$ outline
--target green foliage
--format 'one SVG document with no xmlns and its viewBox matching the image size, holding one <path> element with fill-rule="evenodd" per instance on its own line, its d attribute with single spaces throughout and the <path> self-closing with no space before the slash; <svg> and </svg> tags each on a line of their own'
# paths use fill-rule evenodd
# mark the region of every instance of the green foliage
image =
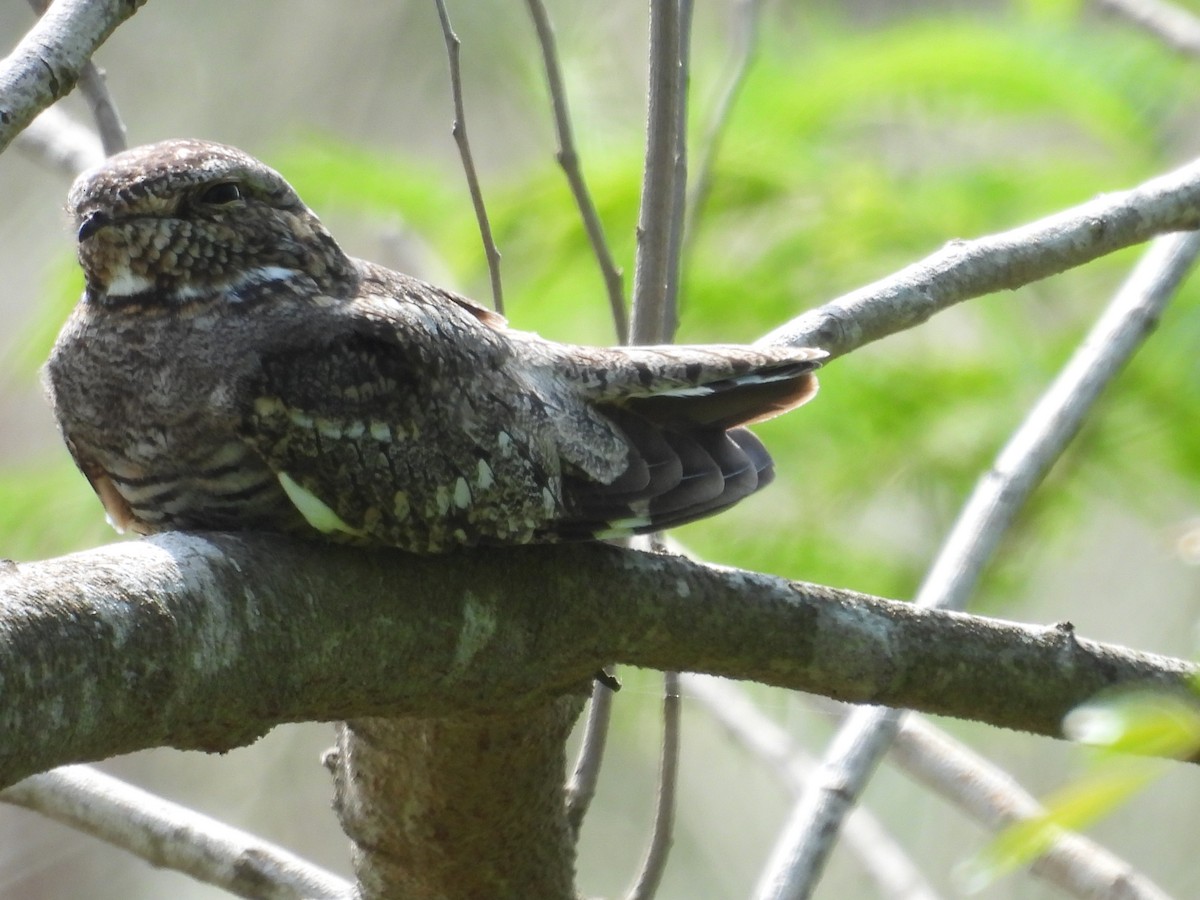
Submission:
<svg viewBox="0 0 1200 900">
<path fill-rule="evenodd" d="M 967 888 L 976 892 L 1043 854 L 1064 831 L 1078 831 L 1113 813 L 1169 769 L 1164 760 L 1143 758 L 1150 755 L 1181 759 L 1193 758 L 1200 748 L 1200 710 L 1193 699 L 1148 692 L 1139 692 L 1101 699 L 1073 711 L 1065 724 L 1066 732 L 1076 739 L 1100 748 L 1088 774 L 1055 791 L 1046 801 L 1044 814 L 1009 825 L 962 869 Z"/>
</svg>

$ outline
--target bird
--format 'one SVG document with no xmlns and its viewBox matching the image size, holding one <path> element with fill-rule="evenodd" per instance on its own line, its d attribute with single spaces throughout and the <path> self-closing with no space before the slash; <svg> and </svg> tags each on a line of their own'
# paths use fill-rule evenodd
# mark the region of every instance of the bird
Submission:
<svg viewBox="0 0 1200 900">
<path fill-rule="evenodd" d="M 347 254 L 281 174 L 237 148 L 205 140 L 175 139 L 125 150 L 80 175 L 67 195 L 86 286 L 44 365 L 43 378 L 64 443 L 118 531 L 263 531 L 430 554 L 470 547 L 599 540 L 657 531 L 718 513 L 766 486 L 774 476 L 773 459 L 747 426 L 799 406 L 815 395 L 822 350 L 782 346 L 694 345 L 596 347 L 561 343 L 510 327 L 502 316 L 455 293 Z"/>
</svg>

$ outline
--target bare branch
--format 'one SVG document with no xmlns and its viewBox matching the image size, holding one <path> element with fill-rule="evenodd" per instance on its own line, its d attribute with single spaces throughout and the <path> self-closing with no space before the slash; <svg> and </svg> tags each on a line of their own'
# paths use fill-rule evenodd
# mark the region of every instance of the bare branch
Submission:
<svg viewBox="0 0 1200 900">
<path fill-rule="evenodd" d="M 1188 10 L 1165 0 L 1095 0 L 1098 7 L 1123 17 L 1165 43 L 1169 47 L 1181 53 L 1200 56 L 1200 21 Z"/>
<path fill-rule="evenodd" d="M 459 150 L 487 260 L 495 310 L 503 315 L 504 309 L 500 264 L 501 256 L 494 239 L 486 209 L 467 134 L 459 58 L 461 43 L 452 27 L 444 0 L 435 0 L 447 50 L 455 116 L 452 132 Z"/>
<path fill-rule="evenodd" d="M 0 801 L 26 807 L 126 850 L 156 866 L 173 869 L 247 898 L 347 900 L 353 896 L 352 886 L 344 880 L 284 850 L 247 833 L 156 796 L 86 766 L 69 766 L 25 779 L 0 793 Z"/>
<path fill-rule="evenodd" d="M 588 714 L 577 759 L 566 789 L 566 808 L 568 822 L 577 839 L 583 822 L 595 794 L 607 741 L 614 691 L 597 680 L 593 685 Z"/>
<path fill-rule="evenodd" d="M 563 170 L 580 212 L 583 223 L 602 275 L 608 296 L 618 343 L 624 344 L 629 340 L 628 323 L 621 272 L 611 254 L 599 217 L 583 176 L 573 134 L 565 87 L 560 69 L 553 26 L 542 0 L 526 0 L 534 24 L 542 54 L 559 147 L 556 159 Z"/>
<path fill-rule="evenodd" d="M 1014 823 L 1043 816 L 1046 810 L 1007 774 L 919 716 L 904 716 L 890 757 L 908 773 L 930 787 L 987 826 L 997 831 Z M 1048 850 L 1032 863 L 1032 872 L 1079 898 L 1121 897 L 1130 900 L 1167 900 L 1167 894 L 1124 861 L 1083 835 L 1062 831 Z"/>
<path fill-rule="evenodd" d="M 1018 511 L 1077 432 L 1103 390 L 1152 330 L 1160 313 L 1200 253 L 1200 234 L 1190 233 L 1156 239 L 1070 361 L 999 454 L 994 465 L 977 484 L 918 591 L 915 603 L 924 608 L 960 608 L 973 590 L 979 575 Z M 854 711 L 828 750 L 820 775 L 795 807 L 761 878 L 757 897 L 774 900 L 807 896 L 819 879 L 843 818 L 861 793 L 899 726 L 900 714 L 879 708 L 865 708 Z"/>
<path fill-rule="evenodd" d="M 652 834 L 640 872 L 628 895 L 629 900 L 650 900 L 655 897 L 662 879 L 673 840 L 678 776 L 681 730 L 681 706 L 679 688 L 679 673 L 667 671 L 664 675 L 664 694 L 663 711 L 664 729 L 660 760 L 659 784 Z"/>
<path fill-rule="evenodd" d="M 92 54 L 120 24 L 135 13 L 147 0 L 57 0 L 24 37 L 13 52 L 0 63 L 0 152 L 41 112 L 71 91 Z"/>
<path fill-rule="evenodd" d="M 817 761 L 804 752 L 786 732 L 756 706 L 741 687 L 726 681 L 705 676 L 685 675 L 683 683 L 688 695 L 694 698 L 750 752 L 769 765 L 794 796 L 800 796 L 818 765 Z M 878 887 L 880 896 L 908 900 L 936 900 L 938 894 L 923 876 L 909 856 L 888 831 L 864 806 L 853 808 L 844 824 L 845 844 Z"/>
<path fill-rule="evenodd" d="M 1200 162 L 1193 162 L 1162 176 L 1156 177 L 1131 190 L 1103 195 L 1086 203 L 1006 232 L 970 241 L 954 241 L 926 259 L 802 315 L 767 335 L 759 342 L 821 347 L 834 358 L 880 338 L 911 328 L 958 302 L 1004 289 L 1014 289 L 1165 233 L 1200 228 Z"/>
<path fill-rule="evenodd" d="M 5 701 L 0 707 L 0 785 L 55 766 L 161 745 L 220 752 L 250 742 L 280 722 L 351 719 L 381 715 L 429 718 L 509 711 L 587 690 L 596 669 L 611 660 L 663 670 L 701 671 L 864 702 L 891 704 L 1059 737 L 1064 714 L 1106 688 L 1135 686 L 1187 692 L 1200 666 L 1081 639 L 1069 632 L 928 609 L 784 579 L 603 546 L 530 547 L 437 557 L 324 545 L 264 535 L 172 533 L 0 570 L 0 671 L 6 672 Z"/>
<path fill-rule="evenodd" d="M 681 42 L 686 39 L 679 0 L 650 0 L 649 86 L 645 167 L 637 235 L 638 246 L 634 277 L 631 341 L 636 344 L 655 343 L 666 331 L 666 325 L 671 317 L 667 308 L 667 285 L 675 276 L 672 270 L 678 268 L 678 258 L 672 258 L 672 218 L 676 205 L 674 184 L 679 171 L 678 150 L 680 146 L 679 125 L 681 120 L 680 105 L 686 103 L 686 83 L 681 63 Z"/>
<path fill-rule="evenodd" d="M 51 107 L 36 118 L 17 136 L 13 146 L 53 169 L 73 179 L 84 170 L 103 161 L 104 151 L 100 141 L 92 130 L 76 122 L 56 107 Z"/>
<path fill-rule="evenodd" d="M 79 86 L 88 104 L 101 138 L 105 154 L 110 155 L 121 151 L 127 148 L 127 133 L 113 97 L 106 83 L 105 73 L 90 60 L 80 73 Z"/>
</svg>

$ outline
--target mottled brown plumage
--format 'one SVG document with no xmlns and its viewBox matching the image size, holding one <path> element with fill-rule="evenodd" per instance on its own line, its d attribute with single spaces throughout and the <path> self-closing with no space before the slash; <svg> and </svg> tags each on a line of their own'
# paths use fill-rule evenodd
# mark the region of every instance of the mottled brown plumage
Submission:
<svg viewBox="0 0 1200 900">
<path fill-rule="evenodd" d="M 46 380 L 64 439 L 116 526 L 146 533 L 172 529 L 265 529 L 433 552 L 479 543 L 506 544 L 604 537 L 648 531 L 708 516 L 755 492 L 772 478 L 772 461 L 756 438 L 741 426 L 792 408 L 813 396 L 820 350 L 729 346 L 598 348 L 559 344 L 508 328 L 501 317 L 447 291 L 346 255 L 280 175 L 237 149 L 201 141 L 169 141 L 121 153 L 78 179 L 69 196 L 88 286 L 46 365 Z"/>
</svg>

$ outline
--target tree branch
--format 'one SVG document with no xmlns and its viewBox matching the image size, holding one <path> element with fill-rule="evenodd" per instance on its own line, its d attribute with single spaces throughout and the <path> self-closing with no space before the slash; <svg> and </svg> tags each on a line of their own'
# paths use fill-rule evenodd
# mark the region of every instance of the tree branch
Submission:
<svg viewBox="0 0 1200 900">
<path fill-rule="evenodd" d="M 500 267 L 501 255 L 495 242 L 468 138 L 459 59 L 461 43 L 453 29 L 444 0 L 435 0 L 446 46 L 455 117 L 452 126 L 452 133 L 458 147 L 487 261 L 495 311 L 504 313 L 503 291 Z"/>
<path fill-rule="evenodd" d="M 633 308 L 630 339 L 635 344 L 655 343 L 673 316 L 668 308 L 668 285 L 677 275 L 678 257 L 672 234 L 683 225 L 673 219 L 677 208 L 675 182 L 681 174 L 679 157 L 680 141 L 679 128 L 685 117 L 681 112 L 681 105 L 686 103 L 686 83 L 682 63 L 682 42 L 687 39 L 679 0 L 650 0 L 649 85 L 645 166 L 637 232 L 637 251 L 634 275 Z"/>
<path fill-rule="evenodd" d="M 27 33 L 11 54 L 0 62 L 0 152 L 41 112 L 74 89 L 82 69 L 95 51 L 121 23 L 134 14 L 147 0 L 57 0 Z"/>
<path fill-rule="evenodd" d="M 156 745 L 220 752 L 252 741 L 278 723 L 380 716 L 462 716 L 536 707 L 566 694 L 586 694 L 593 672 L 611 659 L 647 667 L 705 672 L 819 693 L 850 701 L 902 706 L 1056 736 L 1066 712 L 1107 688 L 1135 686 L 1187 691 L 1196 665 L 1079 639 L 1069 629 L 1036 627 L 934 610 L 772 577 L 602 546 L 536 547 L 431 558 L 294 541 L 275 536 L 174 533 L 10 568 L 0 575 L 0 670 L 4 675 L 0 720 L 0 785 L 64 763 L 95 759 Z"/>
<path fill-rule="evenodd" d="M 244 897 L 280 900 L 349 900 L 354 895 L 350 883 L 256 837 L 85 766 L 70 766 L 28 778 L 0 793 L 0 800 L 34 810 L 128 851 L 157 866 L 171 868 Z"/>
<path fill-rule="evenodd" d="M 982 476 L 957 519 L 919 589 L 915 603 L 924 608 L 962 608 L 1003 536 L 1038 484 L 1077 433 L 1102 392 L 1147 337 L 1200 251 L 1200 232 L 1166 236 L 1154 242 L 1081 345 L 1002 450 L 991 469 Z M 756 895 L 761 900 L 785 900 L 807 896 L 818 880 L 834 844 L 839 824 L 863 790 L 896 734 L 901 716 L 894 710 L 862 707 L 851 714 L 828 750 L 819 775 L 795 808 L 768 862 Z"/>
<path fill-rule="evenodd" d="M 871 342 L 918 325 L 936 313 L 962 301 L 1004 289 L 1014 289 L 1163 234 L 1200 228 L 1200 164 L 1198 160 L 1125 192 L 1111 193 L 1029 224 L 998 234 L 969 241 L 952 241 L 936 253 L 888 277 L 803 314 L 765 336 L 759 343 L 782 343 L 823 348 L 833 359 Z"/>
<path fill-rule="evenodd" d="M 698 700 L 718 723 L 751 754 L 770 767 L 794 798 L 800 796 L 817 768 L 819 762 L 803 750 L 791 736 L 755 704 L 743 688 L 726 680 L 688 674 L 682 682 L 687 696 Z M 877 896 L 899 900 L 938 900 L 939 896 L 886 826 L 863 804 L 853 809 L 844 824 L 845 847 L 855 856 L 864 873 L 875 883 Z"/>
<path fill-rule="evenodd" d="M 56 107 L 51 107 L 33 120 L 14 142 L 14 148 L 28 154 L 47 166 L 73 179 L 84 170 L 103 161 L 105 154 L 100 140 L 92 130 L 74 120 Z"/>
</svg>

